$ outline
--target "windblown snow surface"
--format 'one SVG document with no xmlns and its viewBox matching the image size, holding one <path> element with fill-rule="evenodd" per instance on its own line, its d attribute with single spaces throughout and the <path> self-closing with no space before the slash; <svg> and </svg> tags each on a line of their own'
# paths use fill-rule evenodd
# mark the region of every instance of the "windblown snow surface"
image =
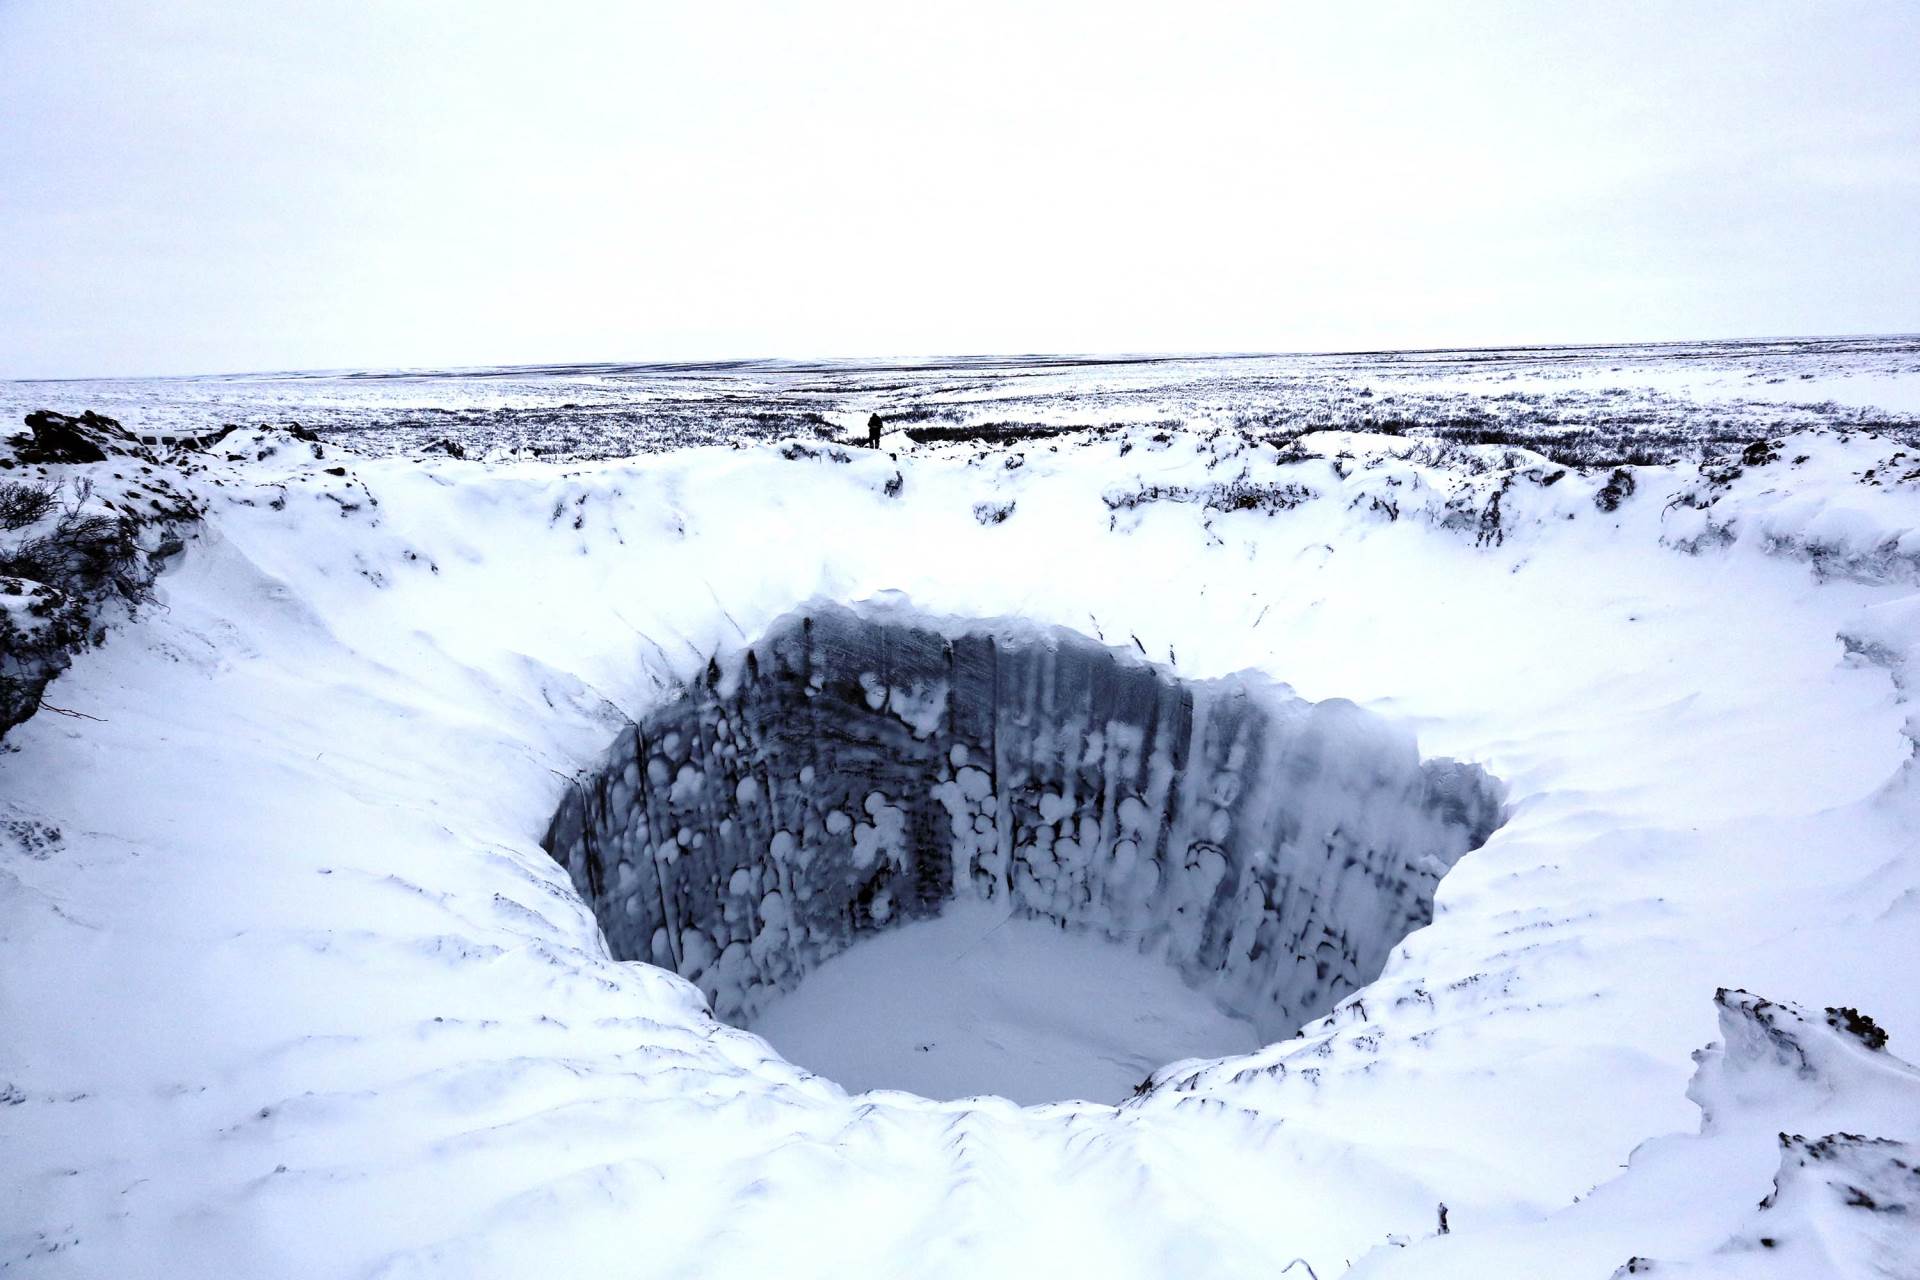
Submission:
<svg viewBox="0 0 1920 1280">
<path fill-rule="evenodd" d="M 1889 434 L 1811 426 L 1727 461 L 1577 470 L 1523 449 L 1330 430 L 1287 440 L 1155 424 L 1021 445 L 705 447 L 578 463 L 363 455 L 249 428 L 176 480 L 208 505 L 147 606 L 54 682 L 47 710 L 12 731 L 0 763 L 0 1270 L 24 1276 L 603 1276 L 1594 1277 L 1911 1277 L 1920 1273 L 1920 1073 L 1903 1061 L 1920 1037 L 1920 791 L 1912 687 L 1920 645 L 1920 456 Z M 1467 761 L 1501 783 L 1504 822 L 1437 880 L 1430 922 L 1388 946 L 1378 974 L 1260 1049 L 1157 1065 L 1136 1092 L 1039 1104 L 849 1090 L 709 1013 L 720 984 L 615 956 L 592 906 L 542 840 L 630 728 L 704 684 L 799 608 L 898 597 L 931 616 L 1065 627 L 1182 682 L 1253 675 L 1313 704 L 1347 698 L 1421 759 Z M 755 884 L 734 924 L 766 934 L 767 887 Z M 838 954 L 848 963 L 927 924 L 897 924 Z M 1064 831 L 1091 866 L 1117 852 Z"/>
</svg>

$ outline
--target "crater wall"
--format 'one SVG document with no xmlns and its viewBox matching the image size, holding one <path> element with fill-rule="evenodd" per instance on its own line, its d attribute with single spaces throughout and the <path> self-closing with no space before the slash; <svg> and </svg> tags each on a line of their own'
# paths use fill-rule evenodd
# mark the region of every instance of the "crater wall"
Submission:
<svg viewBox="0 0 1920 1280">
<path fill-rule="evenodd" d="M 701 986 L 719 1017 L 743 1023 L 812 968 L 874 930 L 937 914 L 951 897 L 969 895 L 1132 944 L 1177 968 L 1190 985 L 1279 1039 L 1376 975 L 1400 938 L 1430 920 L 1437 879 L 1500 823 L 1500 787 L 1476 766 L 1419 759 L 1411 735 L 1343 700 L 1309 703 L 1259 676 L 1194 681 L 1073 632 L 1016 622 L 933 619 L 898 605 L 813 606 L 782 618 L 753 646 L 710 664 L 704 680 L 620 734 L 600 771 L 567 794 L 544 841 L 596 914 L 614 955 L 671 968 Z"/>
</svg>

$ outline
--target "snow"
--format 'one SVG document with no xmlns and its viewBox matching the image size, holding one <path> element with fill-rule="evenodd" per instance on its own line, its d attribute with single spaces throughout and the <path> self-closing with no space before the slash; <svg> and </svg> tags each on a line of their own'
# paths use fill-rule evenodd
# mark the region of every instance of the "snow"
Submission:
<svg viewBox="0 0 1920 1280">
<path fill-rule="evenodd" d="M 1435 881 L 1500 823 L 1499 783 L 1457 761 L 1421 761 L 1411 736 L 1339 699 L 1312 705 L 1255 676 L 1185 682 L 1127 650 L 1021 621 L 929 616 L 899 594 L 853 607 L 817 601 L 777 621 L 744 652 L 717 654 L 696 686 L 618 735 L 598 772 L 563 799 L 543 842 L 593 909 L 615 958 L 651 960 L 697 983 L 718 1015 L 738 1023 L 822 961 L 883 927 L 936 914 L 951 900 L 977 898 L 1152 951 L 1191 985 L 1280 1039 L 1374 976 L 1398 940 L 1430 919 Z M 943 690 L 934 706 L 892 704 L 874 667 L 894 681 Z M 755 906 L 764 893 L 778 894 L 779 918 L 767 919 Z"/>
<path fill-rule="evenodd" d="M 1688 1092 L 1703 1116 L 1698 1133 L 1656 1138 L 1633 1151 L 1625 1174 L 1542 1222 L 1447 1239 L 1434 1249 L 1377 1251 L 1352 1273 L 1357 1277 L 1600 1274 L 1617 1261 L 1627 1274 L 1742 1277 L 1893 1276 L 1912 1274 L 1920 1239 L 1909 1205 L 1920 1184 L 1912 1139 L 1859 1138 L 1861 1132 L 1913 1134 L 1920 1071 L 1834 1025 L 1841 1021 L 1734 990 L 1717 994 L 1720 1038 L 1698 1053 Z M 1671 1212 L 1677 1202 L 1690 1206 L 1686 1215 Z M 1809 1141 L 1803 1133 L 1834 1135 Z"/>
<path fill-rule="evenodd" d="M 531 451 L 580 457 L 621 457 L 696 443 L 831 438 L 864 442 L 869 414 L 883 414 L 887 450 L 905 447 L 910 430 L 1001 424 L 1019 428 L 1206 427 L 1268 431 L 1293 426 L 1364 426 L 1368 420 L 1579 431 L 1637 425 L 1656 448 L 1661 433 L 1755 436 L 1835 421 L 1866 420 L 1913 429 L 1920 409 L 1920 338 L 1898 335 L 1570 347 L 1262 355 L 1005 358 L 958 357 L 879 361 L 733 361 L 718 365 L 600 364 L 437 371 L 370 370 L 183 378 L 0 382 L 0 422 L 47 406 L 100 409 L 140 432 L 208 433 L 228 423 L 293 422 L 324 431 L 351 431 L 362 451 L 413 453 L 436 439 L 458 441 L 472 457 Z"/>
<path fill-rule="evenodd" d="M 1167 965 L 1130 947 L 1010 914 L 1004 906 L 961 900 L 937 917 L 890 930 L 823 963 L 749 1025 L 788 1060 L 832 1079 L 851 1092 L 902 1090 L 937 1100 L 991 1094 L 1030 1104 L 1077 1098 L 1111 1101 L 1123 1098 L 1154 1069 L 1182 1059 L 1243 1054 L 1261 1043 L 1252 1026 L 1197 997 Z"/>
<path fill-rule="evenodd" d="M 1296 1257 L 1328 1276 L 1607 1276 L 1637 1256 L 1679 1276 L 1912 1275 L 1915 1215 L 1849 1205 L 1849 1186 L 1895 1204 L 1920 1127 L 1920 986 L 1920 782 L 1912 701 L 1920 493 L 1895 437 L 1825 429 L 1776 434 L 1773 460 L 1730 468 L 1642 466 L 1616 509 L 1594 503 L 1609 473 L 1569 471 L 1525 450 L 1330 433 L 1285 454 L 1244 434 L 1140 426 L 1074 443 L 1027 442 L 1023 467 L 968 445 L 830 456 L 715 446 L 598 463 L 469 462 L 260 446 L 177 481 L 209 509 L 147 608 L 57 679 L 52 700 L 96 719 L 41 714 L 9 733 L 0 771 L 0 1258 L 22 1276 L 1052 1275 L 1275 1276 Z M 1419 755 L 1475 762 L 1508 785 L 1509 821 L 1439 881 L 1434 922 L 1394 945 L 1378 977 L 1297 1034 L 1256 1049 L 1183 1043 L 1138 1099 L 1044 1102 L 856 1092 L 711 1017 L 701 989 L 664 969 L 612 959 L 591 910 L 538 842 L 556 808 L 617 737 L 806 600 L 864 601 L 892 589 L 949 618 L 1022 618 L 1134 649 L 1189 681 L 1253 670 L 1314 702 L 1344 697 L 1417 739 Z M 1840 1005 L 1868 1013 L 1891 1037 L 1874 1051 L 1825 1024 Z M 1310 496 L 1236 507 L 1234 491 Z M 904 923 L 838 958 L 910 937 Z"/>
</svg>

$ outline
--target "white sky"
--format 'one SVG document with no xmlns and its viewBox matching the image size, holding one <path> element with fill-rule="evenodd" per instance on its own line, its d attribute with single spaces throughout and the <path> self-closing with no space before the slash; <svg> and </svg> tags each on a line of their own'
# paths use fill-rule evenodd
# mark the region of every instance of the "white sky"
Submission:
<svg viewBox="0 0 1920 1280">
<path fill-rule="evenodd" d="M 1346 4 L 525 3 L 340 0 L 0 0 L 0 377 L 685 357 L 1019 351 L 1268 350 L 1918 330 L 1920 322 L 1920 3 Z"/>
</svg>

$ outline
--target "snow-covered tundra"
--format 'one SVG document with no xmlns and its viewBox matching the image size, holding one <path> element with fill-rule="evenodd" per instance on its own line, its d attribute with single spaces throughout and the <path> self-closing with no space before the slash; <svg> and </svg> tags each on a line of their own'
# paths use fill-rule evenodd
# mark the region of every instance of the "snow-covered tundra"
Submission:
<svg viewBox="0 0 1920 1280">
<path fill-rule="evenodd" d="M 1699 461 L 1576 468 L 1510 445 L 1331 430 L 1290 438 L 1152 423 L 1003 444 L 713 446 L 603 461 L 374 457 L 274 428 L 232 430 L 210 446 L 12 470 L 126 515 L 164 487 L 173 554 L 140 604 L 56 678 L 0 757 L 0 1270 L 24 1276 L 1339 1276 L 1910 1276 L 1920 1274 L 1920 1071 L 1920 850 L 1920 453 L 1887 433 L 1812 426 Z M 1258 1030 L 1095 1097 L 925 1096 L 828 1078 L 710 1012 L 777 1023 L 783 997 L 930 924 L 951 896 L 1051 935 L 1003 955 L 955 1006 L 1037 1035 L 1024 999 L 1057 992 L 1083 943 L 1154 962 L 1195 1005 Z M 856 715 L 734 741 L 666 742 L 671 707 L 733 708 L 797 616 L 869 601 L 948 640 L 975 621 L 1076 633 L 1112 667 L 1101 700 L 1034 695 L 960 733 L 966 700 L 858 663 L 838 673 Z M 921 755 L 924 795 L 800 772 L 847 724 Z M 1408 867 L 1428 878 L 1370 959 L 1335 941 L 1304 959 L 1278 943 L 1343 937 Z M 1226 691 L 1265 703 L 1264 738 L 1207 737 Z M 1106 991 L 1075 1026 L 1082 1041 L 1139 1010 Z M 1262 999 L 1303 964 L 1336 976 L 1293 1005 Z M 1179 725 L 1184 704 L 1202 727 L 1156 758 L 1139 725 Z M 1425 791 L 1442 758 L 1482 783 Z M 1335 725 L 1309 746 L 1288 735 L 1317 713 Z M 933 1004 L 939 971 L 899 957 Z"/>
</svg>

